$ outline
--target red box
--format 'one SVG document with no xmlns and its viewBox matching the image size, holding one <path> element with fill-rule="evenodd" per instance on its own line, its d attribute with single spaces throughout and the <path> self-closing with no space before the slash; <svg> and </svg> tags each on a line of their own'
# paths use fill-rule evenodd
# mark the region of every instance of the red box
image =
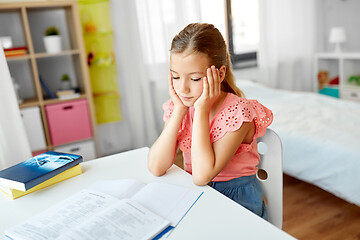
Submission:
<svg viewBox="0 0 360 240">
<path fill-rule="evenodd" d="M 85 98 L 80 100 L 70 101 L 62 103 L 47 105 L 45 107 L 46 114 L 47 116 L 49 129 L 52 145 L 59 145 L 92 137 L 92 131 L 87 101 Z"/>
</svg>

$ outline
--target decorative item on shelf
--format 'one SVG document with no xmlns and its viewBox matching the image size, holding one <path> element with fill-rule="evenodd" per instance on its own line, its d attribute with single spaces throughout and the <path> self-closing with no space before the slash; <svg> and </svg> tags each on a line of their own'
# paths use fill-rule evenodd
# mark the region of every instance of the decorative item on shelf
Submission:
<svg viewBox="0 0 360 240">
<path fill-rule="evenodd" d="M 45 36 L 43 40 L 44 40 L 45 49 L 47 53 L 56 53 L 61 52 L 62 48 L 61 43 L 61 37 L 59 34 L 59 30 L 54 26 L 47 28 L 45 32 Z"/>
<path fill-rule="evenodd" d="M 63 74 L 61 80 L 61 89 L 64 90 L 69 90 L 71 89 L 71 85 L 70 78 L 68 74 Z"/>
<path fill-rule="evenodd" d="M 342 43 L 346 42 L 346 38 L 345 29 L 342 27 L 332 27 L 331 30 L 329 40 L 330 43 L 334 43 L 335 45 L 335 52 L 341 52 L 341 43 Z"/>
<path fill-rule="evenodd" d="M 5 48 L 3 49 L 7 49 L 12 48 L 13 45 L 12 40 L 10 36 L 0 36 L 0 47 Z"/>
<path fill-rule="evenodd" d="M 358 86 L 360 86 L 360 75 L 352 75 L 348 78 L 348 82 L 351 83 L 353 83 Z"/>
</svg>

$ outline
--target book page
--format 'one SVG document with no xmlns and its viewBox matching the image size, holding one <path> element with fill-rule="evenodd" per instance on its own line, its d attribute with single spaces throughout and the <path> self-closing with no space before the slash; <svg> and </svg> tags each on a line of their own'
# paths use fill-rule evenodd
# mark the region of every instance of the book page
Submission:
<svg viewBox="0 0 360 240">
<path fill-rule="evenodd" d="M 134 179 L 119 179 L 117 180 L 101 180 L 90 186 L 87 189 L 93 190 L 108 194 L 115 197 L 119 199 L 129 198 L 133 196 L 139 190 L 147 184 Z"/>
<path fill-rule="evenodd" d="M 128 199 L 124 199 L 106 209 L 81 225 L 74 230 L 71 230 L 57 239 L 66 240 L 99 239 L 113 239 L 132 240 L 151 239 L 156 236 L 161 232 L 169 225 L 169 221 L 166 220 L 153 213 L 135 202 Z"/>
<path fill-rule="evenodd" d="M 13 227 L 5 231 L 5 234 L 13 239 L 40 240 L 56 239 L 58 237 L 64 232 L 77 226 L 85 220 L 118 201 L 119 200 L 109 195 L 89 190 L 83 190 L 61 202 L 38 214 L 23 223 Z"/>
<path fill-rule="evenodd" d="M 155 183 L 150 183 L 144 187 L 134 195 L 131 199 L 132 199 L 143 206 L 148 209 L 171 222 L 171 226 L 175 227 L 189 210 L 201 195 L 202 191 L 200 190 L 187 188 L 169 184 L 163 183 Z"/>
<path fill-rule="evenodd" d="M 146 238 L 145 231 L 151 236 L 166 228 L 170 223 L 172 228 L 178 224 L 201 195 L 203 191 L 196 189 L 192 189 L 164 183 L 155 183 L 145 184 L 136 180 L 126 179 L 122 180 L 113 180 L 101 181 L 57 204 L 41 213 L 36 215 L 25 222 L 9 229 L 4 233 L 8 236 L 13 239 L 39 240 L 56 239 L 61 235 L 66 239 L 83 239 L 78 237 L 79 233 L 85 236 L 82 232 L 87 231 L 92 232 L 89 239 L 99 239 L 96 234 L 103 236 L 110 234 L 111 237 L 101 239 L 117 239 L 119 238 L 114 236 L 130 236 L 128 239 L 138 239 L 139 236 Z M 124 201 L 118 201 L 122 198 L 128 198 L 132 195 L 131 200 L 126 200 L 127 205 L 124 205 Z M 134 228 L 140 235 L 130 233 Z M 83 226 L 83 222 L 93 218 L 92 222 L 88 222 Z M 147 226 L 155 231 L 148 231 Z M 140 232 L 138 229 L 144 229 Z M 99 232 L 95 231 L 99 228 Z M 71 237 L 73 233 L 75 237 Z M 76 229 L 81 226 L 79 230 Z"/>
</svg>

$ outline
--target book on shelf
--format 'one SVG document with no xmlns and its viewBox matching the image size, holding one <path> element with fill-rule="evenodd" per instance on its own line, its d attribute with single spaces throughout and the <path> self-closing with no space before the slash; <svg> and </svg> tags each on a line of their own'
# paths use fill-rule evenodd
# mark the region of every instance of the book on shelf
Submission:
<svg viewBox="0 0 360 240">
<path fill-rule="evenodd" d="M 78 98 L 80 97 L 80 93 L 76 93 L 75 90 L 60 90 L 56 92 L 57 97 L 60 99 L 67 99 Z"/>
<path fill-rule="evenodd" d="M 17 47 L 4 49 L 5 56 L 8 57 L 13 56 L 17 56 L 26 55 L 27 53 L 27 47 L 25 46 L 21 47 Z"/>
<path fill-rule="evenodd" d="M 0 185 L 7 188 L 19 190 L 24 192 L 53 177 L 62 172 L 78 164 L 83 161 L 82 156 L 73 154 L 64 153 L 58 152 L 50 151 L 38 155 L 31 158 L 20 163 L 0 171 Z"/>
<path fill-rule="evenodd" d="M 55 96 L 51 90 L 49 88 L 45 82 L 42 78 L 43 77 L 39 76 L 39 79 L 42 86 L 51 99 L 54 99 L 55 97 Z"/>
<path fill-rule="evenodd" d="M 203 192 L 198 189 L 192 189 L 165 183 L 161 183 L 155 182 L 147 184 L 131 179 L 122 179 L 120 180 L 106 180 L 100 181 L 60 202 L 17 225 L 5 230 L 5 235 L 11 239 L 33 240 L 44 239 L 75 239 L 79 240 L 86 239 L 100 239 L 105 236 L 109 239 L 151 239 L 169 236 L 172 231 L 179 223 L 201 196 Z"/>
<path fill-rule="evenodd" d="M 81 166 L 82 165 L 78 164 L 73 167 L 64 171 L 53 177 L 45 181 L 26 191 L 22 191 L 10 188 L 6 188 L 6 187 L 0 185 L 0 192 L 4 193 L 4 195 L 13 200 L 28 194 L 44 188 L 65 180 L 70 178 L 81 174 L 82 172 Z"/>
<path fill-rule="evenodd" d="M 58 97 L 61 96 L 74 94 L 76 92 L 73 90 L 60 90 L 56 92 L 56 94 Z"/>
</svg>

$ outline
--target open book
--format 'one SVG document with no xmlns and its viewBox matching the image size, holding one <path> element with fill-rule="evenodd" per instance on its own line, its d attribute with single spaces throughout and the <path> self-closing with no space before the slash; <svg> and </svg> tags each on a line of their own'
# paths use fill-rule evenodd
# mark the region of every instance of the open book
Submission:
<svg viewBox="0 0 360 240">
<path fill-rule="evenodd" d="M 198 199 L 202 195 L 202 191 L 163 183 L 153 183 L 145 184 L 136 180 L 128 179 L 122 180 L 113 180 L 101 181 L 85 189 L 44 211 L 32 217 L 26 221 L 5 231 L 5 235 L 10 239 L 38 240 L 47 239 L 106 239 L 126 239 L 151 239 L 162 235 L 177 226 L 177 225 Z"/>
</svg>

